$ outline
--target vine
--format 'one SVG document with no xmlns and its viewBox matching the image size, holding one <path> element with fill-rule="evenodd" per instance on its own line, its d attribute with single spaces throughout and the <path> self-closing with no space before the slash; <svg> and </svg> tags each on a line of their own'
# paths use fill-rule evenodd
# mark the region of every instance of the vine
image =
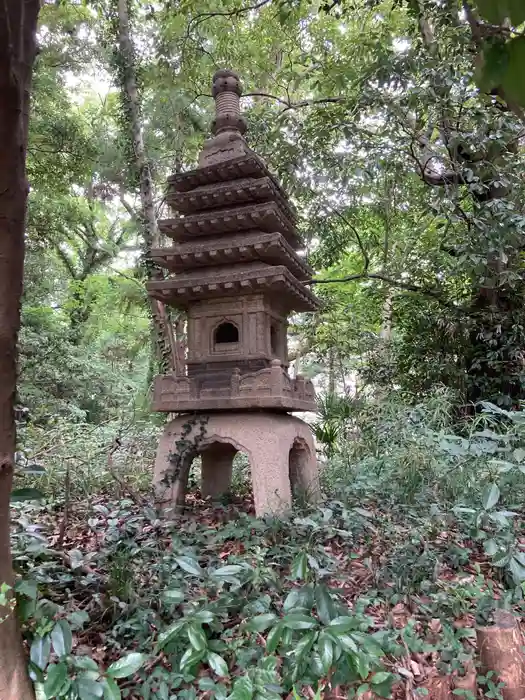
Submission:
<svg viewBox="0 0 525 700">
<path fill-rule="evenodd" d="M 179 437 L 175 442 L 173 451 L 170 451 L 168 458 L 170 465 L 165 472 L 161 482 L 166 485 L 171 485 L 179 479 L 184 470 L 198 451 L 206 436 L 209 416 L 198 414 L 191 414 L 186 422 L 182 425 Z"/>
</svg>

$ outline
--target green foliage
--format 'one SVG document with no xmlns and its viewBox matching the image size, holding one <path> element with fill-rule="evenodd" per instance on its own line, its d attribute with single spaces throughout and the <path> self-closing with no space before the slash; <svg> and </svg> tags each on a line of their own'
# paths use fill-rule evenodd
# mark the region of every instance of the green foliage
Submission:
<svg viewBox="0 0 525 700">
<path fill-rule="evenodd" d="M 519 612 L 523 604 L 522 519 L 515 506 L 525 496 L 523 415 L 486 404 L 474 422 L 458 424 L 445 392 L 419 405 L 363 398 L 337 415 L 343 429 L 323 470 L 326 499 L 316 508 L 297 512 L 286 519 L 255 519 L 230 505 L 213 511 L 196 503 L 194 513 L 171 521 L 159 518 L 130 466 L 132 432 L 121 433 L 123 455 L 115 451 L 112 469 L 127 482 L 134 500 L 115 497 L 105 461 L 95 468 L 98 453 L 106 454 L 114 425 L 79 442 L 82 429 L 62 449 L 43 456 L 45 475 L 23 477 L 23 484 L 36 477 L 50 504 L 13 503 L 13 552 L 19 577 L 16 586 L 17 606 L 31 651 L 31 672 L 47 697 L 124 697 L 127 691 L 150 700 L 160 700 L 173 694 L 187 698 L 209 691 L 219 698 L 278 698 L 289 693 L 301 698 L 339 686 L 352 696 L 369 690 L 382 697 L 391 697 L 394 685 L 404 681 L 399 660 L 409 655 L 435 654 L 442 673 L 460 673 L 472 661 L 471 631 L 453 623 L 475 615 L 480 622 L 490 620 L 495 598 Z M 71 461 L 75 476 L 69 495 L 67 533 L 58 550 L 52 524 L 66 474 L 59 459 Z M 89 481 L 82 482 L 77 456 L 80 452 L 92 467 Z M 152 460 L 142 446 L 137 467 L 150 479 L 140 462 Z M 399 608 L 409 616 L 402 626 L 394 621 Z M 99 442 L 88 452 L 89 440 Z"/>
</svg>

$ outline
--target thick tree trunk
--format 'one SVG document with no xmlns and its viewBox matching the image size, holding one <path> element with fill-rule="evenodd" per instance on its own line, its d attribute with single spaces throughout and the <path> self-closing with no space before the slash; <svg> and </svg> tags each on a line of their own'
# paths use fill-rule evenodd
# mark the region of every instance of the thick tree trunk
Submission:
<svg viewBox="0 0 525 700">
<path fill-rule="evenodd" d="M 512 613 L 502 610 L 496 610 L 494 616 L 494 625 L 477 629 L 477 640 L 482 670 L 485 674 L 491 671 L 496 671 L 498 680 L 503 683 L 502 694 L 504 700 L 520 700 L 525 697 L 525 658 L 522 651 L 524 641 L 522 633 L 518 623 Z"/>
<path fill-rule="evenodd" d="M 36 28 L 40 0 L 4 0 L 0 5 L 0 276 L 0 583 L 13 584 L 13 577 L 10 548 L 9 501 L 13 475 L 15 443 L 14 403 L 16 388 L 16 349 L 20 318 L 20 304 L 23 282 L 24 236 L 26 204 L 28 189 L 25 166 L 27 142 L 30 86 L 36 43 Z M 6 618 L 0 625 L 0 699 L 5 700 L 30 700 L 35 696 L 27 674 L 27 666 L 16 618 L 8 609 L 0 607 L 0 618 Z"/>
<path fill-rule="evenodd" d="M 139 177 L 142 218 L 146 250 L 148 254 L 152 247 L 160 247 L 160 238 L 156 218 L 154 200 L 152 177 L 145 149 L 139 97 L 136 74 L 135 53 L 130 34 L 128 0 L 118 0 L 119 53 L 121 61 L 122 89 L 128 109 L 128 120 L 132 138 L 136 169 Z M 151 298 L 150 307 L 154 330 L 158 359 L 169 368 L 179 373 L 181 362 L 178 356 L 173 330 L 169 317 L 163 304 Z"/>
</svg>

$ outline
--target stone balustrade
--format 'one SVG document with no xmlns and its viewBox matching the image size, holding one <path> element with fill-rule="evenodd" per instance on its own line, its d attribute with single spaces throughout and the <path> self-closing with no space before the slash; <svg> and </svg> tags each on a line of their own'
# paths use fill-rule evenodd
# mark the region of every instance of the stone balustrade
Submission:
<svg viewBox="0 0 525 700">
<path fill-rule="evenodd" d="M 231 376 L 229 387 L 202 387 L 199 380 L 185 376 L 177 376 L 173 373 L 157 377 L 154 386 L 154 410 L 162 412 L 177 412 L 211 410 L 234 410 L 246 408 L 255 409 L 261 408 L 288 411 L 315 411 L 315 396 L 312 382 L 300 375 L 291 379 L 279 360 L 273 360 L 270 367 L 251 373 L 241 375 L 239 370 L 234 370 Z"/>
</svg>

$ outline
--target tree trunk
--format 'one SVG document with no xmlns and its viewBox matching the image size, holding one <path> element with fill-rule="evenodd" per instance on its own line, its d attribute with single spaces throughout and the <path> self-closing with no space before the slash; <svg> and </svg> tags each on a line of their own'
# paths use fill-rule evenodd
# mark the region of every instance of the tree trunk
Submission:
<svg viewBox="0 0 525 700">
<path fill-rule="evenodd" d="M 496 671 L 498 681 L 504 683 L 502 690 L 502 697 L 506 700 L 520 700 L 525 697 L 525 658 L 522 651 L 524 640 L 518 622 L 512 613 L 504 610 L 496 610 L 494 614 L 494 625 L 477 628 L 477 641 L 481 664 L 483 673 Z"/>
<path fill-rule="evenodd" d="M 388 342 L 391 340 L 392 336 L 393 303 L 393 297 L 394 297 L 392 288 L 388 288 L 387 295 L 383 304 L 380 337 L 383 341 Z"/>
<path fill-rule="evenodd" d="M 336 390 L 335 361 L 336 350 L 333 346 L 328 349 L 328 393 L 331 397 L 335 394 Z"/>
<path fill-rule="evenodd" d="M 141 214 L 147 256 L 152 248 L 160 246 L 160 238 L 156 219 L 152 178 L 144 143 L 139 96 L 136 73 L 135 53 L 130 34 L 129 11 L 128 0 L 118 0 L 118 38 L 121 63 L 121 88 L 127 108 L 127 117 L 131 134 L 135 161 L 134 165 L 138 174 L 140 186 Z M 151 298 L 150 307 L 158 359 L 170 369 L 182 374 L 184 364 L 178 354 L 172 326 L 164 304 Z M 148 265 L 148 273 L 151 279 L 155 276 L 153 269 Z"/>
<path fill-rule="evenodd" d="M 4 0 L 0 5 L 0 148 L 0 583 L 13 584 L 13 576 L 10 547 L 9 502 L 14 466 L 15 436 L 14 406 L 16 387 L 16 349 L 20 318 L 20 305 L 23 283 L 24 237 L 26 205 L 28 190 L 25 165 L 26 157 L 31 76 L 36 46 L 36 29 L 40 0 Z M 0 607 L 0 618 L 6 618 L 0 625 L 0 699 L 5 700 L 29 700 L 35 697 L 27 673 L 27 666 L 16 618 L 8 609 Z"/>
</svg>

